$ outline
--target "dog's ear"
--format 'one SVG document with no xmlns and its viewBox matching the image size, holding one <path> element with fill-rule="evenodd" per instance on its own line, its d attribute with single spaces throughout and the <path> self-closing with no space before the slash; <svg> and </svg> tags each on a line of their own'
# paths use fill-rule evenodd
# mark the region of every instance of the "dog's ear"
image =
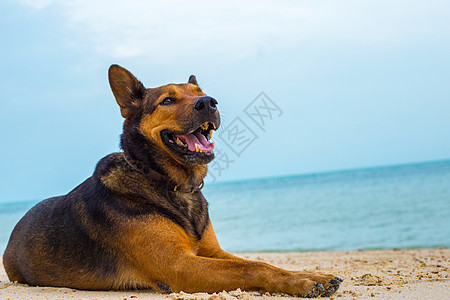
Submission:
<svg viewBox="0 0 450 300">
<path fill-rule="evenodd" d="M 198 86 L 198 84 L 195 76 L 193 75 L 192 74 L 189 78 L 188 83 L 190 83 Z"/>
<path fill-rule="evenodd" d="M 138 80 L 134 77 L 132 73 L 118 65 L 111 65 L 108 72 L 109 82 L 113 93 L 119 106 L 120 106 L 121 114 L 125 118 L 130 118 L 139 113 L 144 95 L 146 90 L 143 84 Z"/>
</svg>

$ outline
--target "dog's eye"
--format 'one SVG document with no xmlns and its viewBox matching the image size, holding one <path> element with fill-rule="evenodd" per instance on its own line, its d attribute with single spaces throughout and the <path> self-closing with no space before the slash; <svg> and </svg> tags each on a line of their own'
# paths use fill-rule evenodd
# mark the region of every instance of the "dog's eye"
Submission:
<svg viewBox="0 0 450 300">
<path fill-rule="evenodd" d="M 161 102 L 160 105 L 170 105 L 175 103 L 175 99 L 170 97 L 168 97 L 164 98 Z"/>
</svg>

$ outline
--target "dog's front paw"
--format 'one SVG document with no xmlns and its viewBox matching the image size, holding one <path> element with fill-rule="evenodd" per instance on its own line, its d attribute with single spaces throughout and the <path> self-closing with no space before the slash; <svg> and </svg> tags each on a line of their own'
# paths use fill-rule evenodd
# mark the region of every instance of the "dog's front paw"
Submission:
<svg viewBox="0 0 450 300">
<path fill-rule="evenodd" d="M 312 289 L 312 290 L 308 292 L 305 296 L 308 298 L 314 298 L 319 297 L 325 294 L 326 292 L 325 288 L 324 287 L 321 283 L 316 283 Z"/>
<path fill-rule="evenodd" d="M 336 278 L 331 279 L 325 293 L 321 296 L 327 297 L 331 296 L 333 294 L 338 290 L 340 285 L 343 281 L 344 280 L 338 277 L 334 277 Z"/>
<path fill-rule="evenodd" d="M 343 280 L 340 278 L 330 274 L 326 274 L 314 272 L 298 272 L 297 275 L 301 277 L 308 282 L 308 284 L 304 284 L 305 292 L 298 295 L 300 296 L 309 298 L 320 297 L 328 297 L 335 293 L 338 289 Z"/>
</svg>

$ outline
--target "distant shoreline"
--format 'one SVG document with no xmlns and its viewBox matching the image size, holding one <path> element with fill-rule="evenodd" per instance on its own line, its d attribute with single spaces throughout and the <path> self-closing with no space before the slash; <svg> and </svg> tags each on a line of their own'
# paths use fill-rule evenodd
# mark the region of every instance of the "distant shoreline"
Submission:
<svg viewBox="0 0 450 300">
<path fill-rule="evenodd" d="M 328 169 L 324 170 L 301 173 L 282 175 L 278 175 L 266 177 L 247 178 L 235 180 L 227 180 L 215 183 L 210 183 L 207 185 L 213 185 L 214 187 L 224 185 L 240 184 L 241 183 L 243 184 L 261 181 L 265 181 L 280 180 L 301 177 L 310 177 L 323 176 L 347 173 L 370 171 L 377 170 L 392 169 L 424 166 L 446 164 L 450 165 L 450 158 L 443 159 L 424 161 L 420 161 L 400 163 L 377 165 L 373 165 L 357 167 L 353 167 L 340 169 Z M 209 183 L 206 180 L 205 183 Z"/>
<path fill-rule="evenodd" d="M 446 248 L 436 249 L 367 250 L 351 251 L 325 251 L 253 253 L 239 253 L 238 255 L 248 259 L 264 261 L 291 270 L 301 270 L 306 269 L 335 274 L 344 279 L 341 289 L 332 297 L 342 299 L 365 298 L 396 299 L 402 298 L 425 299 L 450 299 L 450 249 Z M 213 295 L 207 294 L 178 294 L 164 295 L 151 291 L 83 291 L 64 288 L 34 287 L 9 282 L 2 265 L 0 265 L 0 295 L 2 299 L 18 299 L 22 298 L 31 299 L 106 299 L 208 299 Z M 238 291 L 220 293 L 225 299 L 248 298 L 252 299 L 275 298 L 279 299 L 280 295 L 271 297 L 257 294 Z M 280 297 L 288 299 L 293 297 Z"/>
<path fill-rule="evenodd" d="M 301 177 L 313 177 L 347 173 L 389 169 L 416 167 L 432 165 L 446 164 L 450 166 L 450 158 L 443 159 L 424 161 L 419 161 L 381 165 L 375 165 L 337 169 L 330 169 L 300 173 L 270 176 L 266 177 L 260 177 L 248 178 L 233 180 L 227 180 L 216 182 L 208 182 L 208 178 L 205 179 L 205 189 L 209 187 L 217 187 L 238 184 L 250 184 L 254 182 L 280 180 Z M 37 203 L 49 197 L 58 196 L 53 194 L 52 194 L 47 197 L 44 196 L 38 199 L 25 199 L 5 201 L 0 201 L 0 205 L 13 204 L 18 204 Z"/>
</svg>

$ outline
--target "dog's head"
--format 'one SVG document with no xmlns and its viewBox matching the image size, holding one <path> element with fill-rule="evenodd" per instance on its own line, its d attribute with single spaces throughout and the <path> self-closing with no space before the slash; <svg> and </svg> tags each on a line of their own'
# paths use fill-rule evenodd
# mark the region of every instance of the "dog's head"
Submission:
<svg viewBox="0 0 450 300">
<path fill-rule="evenodd" d="M 151 143 L 157 147 L 161 152 L 169 155 L 178 162 L 183 164 L 202 165 L 209 163 L 214 157 L 214 144 L 210 141 L 213 131 L 219 127 L 220 117 L 217 107 L 217 101 L 203 92 L 198 85 L 195 76 L 191 75 L 187 84 L 170 84 L 159 87 L 146 89 L 143 84 L 139 81 L 127 70 L 117 65 L 112 65 L 109 70 L 109 80 L 112 90 L 126 123 L 133 123 L 135 128 Z"/>
</svg>

